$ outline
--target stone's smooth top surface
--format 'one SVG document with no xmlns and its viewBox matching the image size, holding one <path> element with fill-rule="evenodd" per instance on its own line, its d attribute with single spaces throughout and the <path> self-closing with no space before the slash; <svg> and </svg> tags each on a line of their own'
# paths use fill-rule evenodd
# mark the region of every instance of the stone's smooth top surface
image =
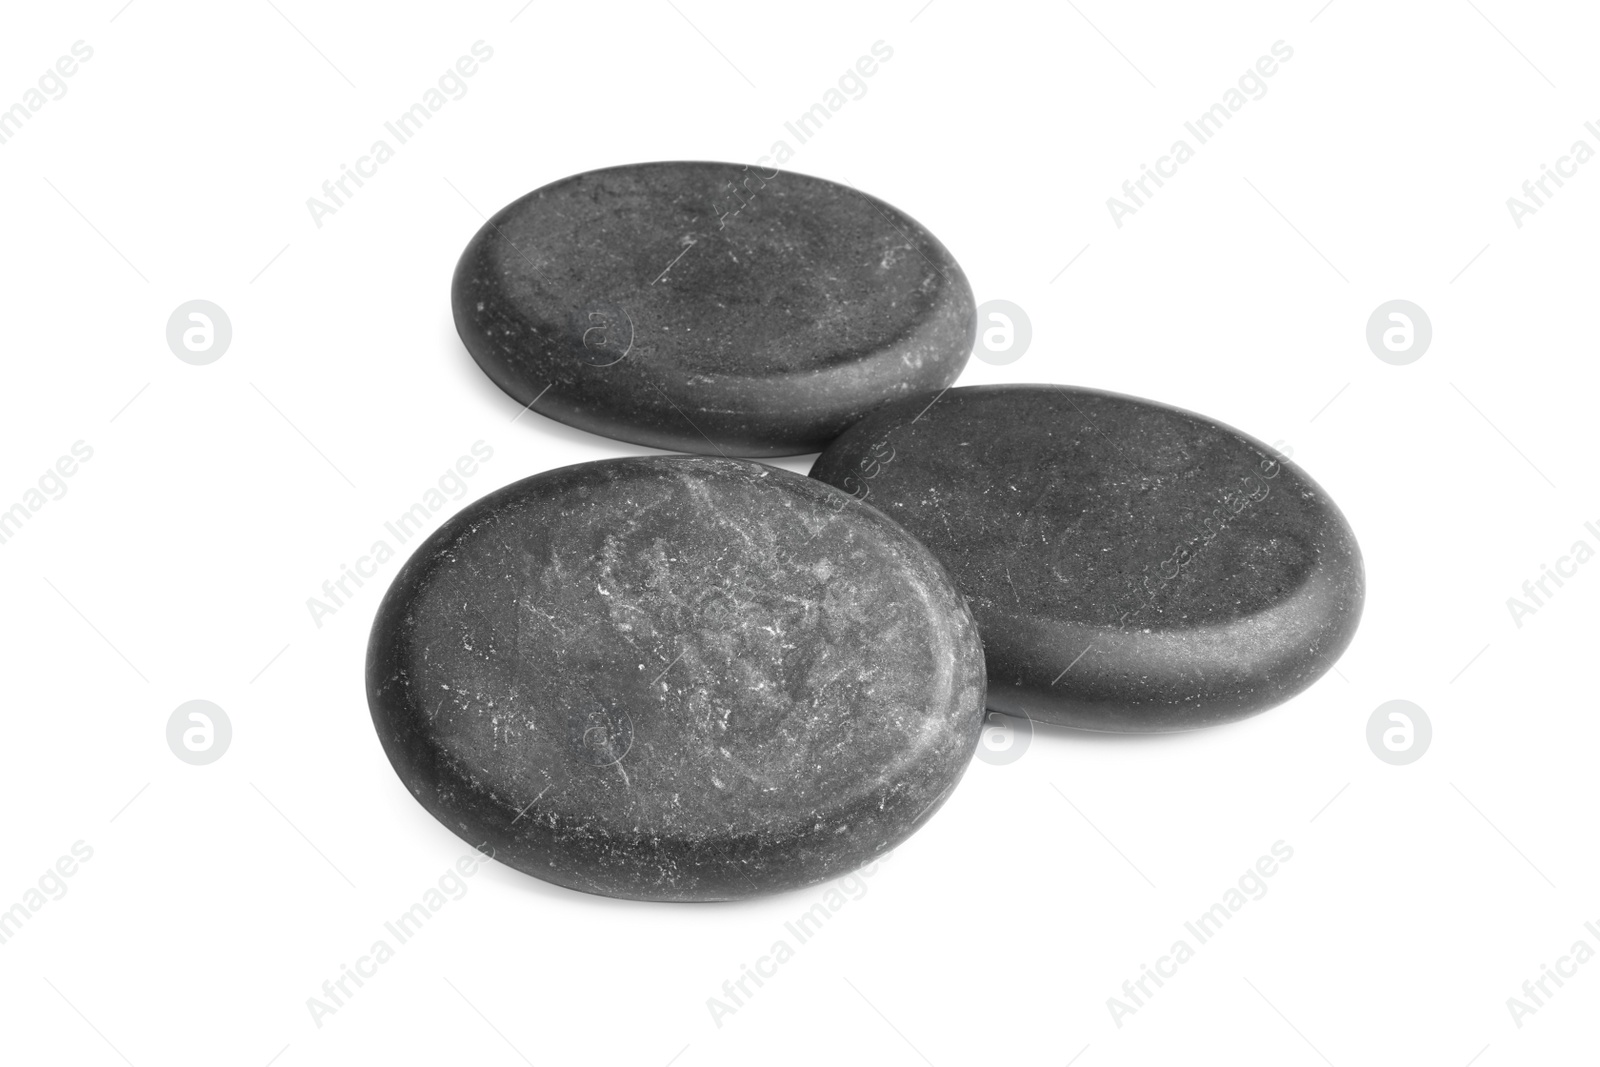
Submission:
<svg viewBox="0 0 1600 1067">
<path fill-rule="evenodd" d="M 644 445 L 707 454 L 773 456 L 816 452 L 868 410 L 891 399 L 944 388 L 956 379 L 971 353 L 975 326 L 972 294 L 963 273 L 943 246 L 912 218 L 883 202 L 813 176 L 720 163 L 665 162 L 632 165 L 579 174 L 543 187 L 503 209 L 472 238 L 455 271 L 452 298 L 456 327 L 470 354 L 501 389 L 541 414 L 595 433 Z"/>
<path fill-rule="evenodd" d="M 897 525 L 818 482 L 757 463 L 698 457 L 614 459 L 558 469 L 507 486 L 470 505 L 426 541 L 398 574 L 379 610 L 368 649 L 367 682 L 372 716 L 386 752 L 407 788 L 447 828 L 511 866 L 558 884 L 607 896 L 659 900 L 722 900 L 810 884 L 850 871 L 894 846 L 930 817 L 963 774 L 977 743 L 985 699 L 983 658 L 974 621 L 938 563 Z"/>
<path fill-rule="evenodd" d="M 946 566 L 977 617 L 987 656 L 989 706 L 1002 712 L 1085 729 L 1133 732 L 1183 729 L 1241 718 L 1289 698 L 1327 671 L 1353 637 L 1363 601 L 1363 570 L 1354 535 L 1331 500 L 1304 472 L 1252 438 L 1204 417 L 1137 398 L 1068 387 L 1029 385 L 960 388 L 888 407 L 853 427 L 819 457 L 810 474 L 871 502 L 925 543 Z"/>
</svg>

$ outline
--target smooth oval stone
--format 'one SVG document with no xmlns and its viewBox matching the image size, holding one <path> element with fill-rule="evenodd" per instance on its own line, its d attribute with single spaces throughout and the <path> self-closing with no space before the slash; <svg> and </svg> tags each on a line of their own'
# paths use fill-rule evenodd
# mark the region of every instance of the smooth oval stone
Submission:
<svg viewBox="0 0 1600 1067">
<path fill-rule="evenodd" d="M 550 471 L 507 486 L 464 509 L 425 542 L 397 575 L 378 612 L 367 654 L 368 701 L 383 747 L 406 787 L 446 827 L 513 867 L 562 886 L 615 897 L 681 901 L 726 899 L 809 884 L 852 870 L 897 844 L 932 815 L 956 784 L 976 747 L 984 704 L 983 657 L 974 621 L 937 561 L 893 522 L 817 481 L 755 463 L 681 456 L 605 460 Z"/>
<path fill-rule="evenodd" d="M 500 388 L 540 414 L 597 434 L 644 445 L 706 454 L 778 456 L 817 452 L 866 411 L 891 399 L 945 388 L 957 378 L 972 349 L 976 314 L 966 278 L 946 249 L 917 222 L 884 202 L 820 178 L 722 163 L 662 161 L 582 173 L 541 188 L 501 210 L 473 238 L 455 269 L 452 298 L 456 327 L 471 356 Z"/>
<path fill-rule="evenodd" d="M 943 562 L 975 611 L 988 660 L 988 705 L 997 711 L 1084 729 L 1125 732 L 1178 730 L 1242 718 L 1282 701 L 1308 686 L 1334 663 L 1355 632 L 1363 600 L 1363 569 L 1354 536 L 1333 502 L 1305 473 L 1256 440 L 1202 416 L 1141 399 L 1084 389 L 1028 384 L 961 388 L 889 407 L 852 428 L 819 457 L 810 474 L 874 504 L 924 542 Z"/>
</svg>

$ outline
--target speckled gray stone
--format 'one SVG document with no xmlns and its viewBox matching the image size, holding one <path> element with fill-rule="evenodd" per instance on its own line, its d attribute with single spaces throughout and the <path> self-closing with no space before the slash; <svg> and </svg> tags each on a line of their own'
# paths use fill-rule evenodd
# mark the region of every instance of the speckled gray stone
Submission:
<svg viewBox="0 0 1600 1067">
<path fill-rule="evenodd" d="M 1241 718 L 1281 702 L 1309 685 L 1333 664 L 1354 635 L 1363 602 L 1363 569 L 1354 536 L 1333 502 L 1303 471 L 1251 437 L 1204 417 L 1153 402 L 1085 389 L 1050 386 L 979 386 L 893 405 L 852 428 L 819 457 L 810 474 L 876 505 L 921 540 L 943 561 L 977 617 L 987 656 L 990 708 L 1084 729 L 1131 732 L 1177 730 Z"/>
<path fill-rule="evenodd" d="M 540 414 L 612 438 L 666 449 L 733 456 L 779 456 L 817 451 L 870 408 L 895 398 L 943 388 L 956 380 L 973 347 L 975 313 L 970 288 L 955 260 L 926 229 L 891 205 L 835 183 L 801 174 L 721 163 L 663 161 L 581 173 L 538 189 L 498 212 L 472 239 L 455 270 L 452 299 L 456 327 L 471 356 L 499 387 Z"/>
<path fill-rule="evenodd" d="M 727 899 L 814 883 L 850 871 L 894 846 L 930 817 L 958 782 L 977 744 L 984 701 L 983 657 L 973 620 L 938 563 L 897 525 L 820 482 L 753 462 L 681 456 L 608 460 L 552 470 L 502 488 L 463 510 L 424 543 L 399 573 L 378 611 L 367 654 L 368 703 L 383 747 L 408 790 L 446 827 L 509 865 L 562 886 L 615 897 L 686 901 Z"/>
</svg>

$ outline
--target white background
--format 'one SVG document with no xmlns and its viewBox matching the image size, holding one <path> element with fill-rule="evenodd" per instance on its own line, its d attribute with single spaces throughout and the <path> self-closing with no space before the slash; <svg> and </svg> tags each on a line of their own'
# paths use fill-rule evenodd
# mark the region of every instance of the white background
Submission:
<svg viewBox="0 0 1600 1067">
<path fill-rule="evenodd" d="M 1505 604 L 1600 519 L 1593 479 L 1595 241 L 1600 162 L 1585 167 L 1518 229 L 1505 202 L 1600 119 L 1595 14 L 1584 5 L 1453 0 L 1141 5 L 923 2 L 760 5 L 728 2 L 369 4 L 104 2 L 13 5 L 0 46 L 0 106 L 10 106 L 78 39 L 95 54 L 0 151 L 6 370 L 0 508 L 12 506 L 79 439 L 94 455 L 0 552 L 7 680 L 0 909 L 17 902 L 80 839 L 94 854 L 0 951 L 1 1054 L 9 1063 L 297 1065 L 357 1062 L 1063 1064 L 1557 1063 L 1593 1055 L 1600 962 L 1586 964 L 1518 1028 L 1505 1002 L 1600 922 L 1600 866 L 1594 856 L 1594 613 L 1600 565 L 1585 566 L 1518 627 Z M 972 361 L 963 384 L 1043 380 L 1111 388 L 1198 410 L 1286 448 L 1333 495 L 1358 533 L 1369 577 L 1364 623 L 1337 670 L 1288 704 L 1240 724 L 1189 735 L 1118 739 L 1042 730 L 1013 764 L 975 762 L 952 800 L 738 1011 L 715 1025 L 705 1002 L 771 946 L 824 888 L 725 906 L 651 905 L 585 897 L 492 865 L 319 1028 L 305 1005 L 465 850 L 405 793 L 380 750 L 366 710 L 362 671 L 367 626 L 398 558 L 318 629 L 305 605 L 480 438 L 495 452 L 450 508 L 536 470 L 642 450 L 524 415 L 479 374 L 453 334 L 447 288 L 456 257 L 488 213 L 530 189 L 583 169 L 658 158 L 756 160 L 784 138 L 795 170 L 852 183 L 903 208 L 939 235 L 966 269 L 978 300 L 1011 299 L 1031 315 L 1033 346 L 1008 367 Z M 495 51 L 455 100 L 318 229 L 305 204 L 481 39 Z M 1294 58 L 1135 215 L 1115 226 L 1105 204 L 1280 39 Z M 1106 1005 L 1280 839 L 1295 851 L 1255 900 L 1119 1028 Z M 1372 309 L 1395 297 L 1417 302 L 1433 320 L 1432 348 L 1408 367 L 1381 363 L 1363 337 Z M 164 740 L 168 715 L 195 697 L 217 702 L 233 721 L 232 747 L 209 767 L 180 763 Z M 1366 722 L 1379 703 L 1400 697 L 1426 709 L 1435 738 L 1419 762 L 1390 767 L 1367 749 Z M 227 310 L 233 345 L 209 367 L 180 363 L 164 340 L 168 314 L 195 297 Z M 881 39 L 894 55 L 808 144 L 784 131 Z"/>
</svg>

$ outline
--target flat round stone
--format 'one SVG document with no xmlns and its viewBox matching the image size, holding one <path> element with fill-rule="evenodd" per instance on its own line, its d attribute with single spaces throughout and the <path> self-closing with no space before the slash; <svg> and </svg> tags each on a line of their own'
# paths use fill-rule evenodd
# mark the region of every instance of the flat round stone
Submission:
<svg viewBox="0 0 1600 1067">
<path fill-rule="evenodd" d="M 637 444 L 705 454 L 775 456 L 817 452 L 866 411 L 891 399 L 942 389 L 955 381 L 973 348 L 975 313 L 971 289 L 953 258 L 927 230 L 893 206 L 833 182 L 789 172 L 720 163 L 662 161 L 581 173 L 536 190 L 498 212 L 469 243 L 455 271 L 452 299 L 456 327 L 471 356 L 500 388 L 538 413 L 591 432 Z"/>
<path fill-rule="evenodd" d="M 1354 634 L 1363 601 L 1363 568 L 1354 536 L 1333 502 L 1304 472 L 1253 438 L 1202 416 L 1137 398 L 1065 386 L 1027 385 L 960 388 L 888 407 L 853 427 L 819 457 L 810 474 L 872 503 L 923 541 L 946 566 L 977 618 L 988 661 L 988 705 L 995 710 L 1077 728 L 1124 732 L 1179 730 L 1242 718 L 1283 701 L 1312 683 L 1334 663 Z"/>
<path fill-rule="evenodd" d="M 728 899 L 814 883 L 852 870 L 896 845 L 930 817 L 956 785 L 976 747 L 984 705 L 984 661 L 974 621 L 937 561 L 898 526 L 822 483 L 753 462 L 677 456 L 607 460 L 548 471 L 503 488 L 464 509 L 424 543 L 398 574 L 379 609 L 369 644 L 366 679 L 371 712 L 384 749 L 406 787 L 443 825 L 506 864 L 562 886 L 615 897 L 683 901 Z"/>
</svg>

